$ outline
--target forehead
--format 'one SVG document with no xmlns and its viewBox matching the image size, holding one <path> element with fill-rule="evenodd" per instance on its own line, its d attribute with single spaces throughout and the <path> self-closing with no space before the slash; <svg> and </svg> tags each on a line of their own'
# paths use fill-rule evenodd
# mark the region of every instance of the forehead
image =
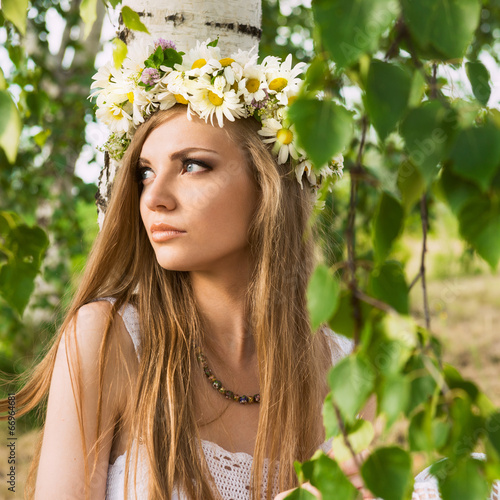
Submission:
<svg viewBox="0 0 500 500">
<path fill-rule="evenodd" d="M 141 156 L 145 157 L 157 154 L 159 150 L 167 154 L 184 149 L 191 148 L 196 148 L 211 149 L 227 155 L 242 155 L 243 153 L 236 143 L 232 140 L 228 130 L 220 128 L 218 125 L 212 125 L 194 115 L 188 120 L 186 112 L 180 112 L 170 117 L 164 122 L 151 131 L 142 147 Z"/>
</svg>

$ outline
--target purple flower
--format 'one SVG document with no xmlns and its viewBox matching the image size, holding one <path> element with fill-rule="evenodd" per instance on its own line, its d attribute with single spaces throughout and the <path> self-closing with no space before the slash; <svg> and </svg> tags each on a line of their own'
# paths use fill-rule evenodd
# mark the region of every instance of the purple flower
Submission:
<svg viewBox="0 0 500 500">
<path fill-rule="evenodd" d="M 270 98 L 269 97 L 269 93 L 268 95 L 267 89 L 263 89 L 265 94 L 265 96 L 262 100 L 258 101 L 257 101 L 254 99 L 252 99 L 251 106 L 252 106 L 256 109 L 261 109 L 265 107 Z"/>
<path fill-rule="evenodd" d="M 164 38 L 159 38 L 159 39 L 155 41 L 155 49 L 161 46 L 164 51 L 167 48 L 171 48 L 175 50 L 176 50 L 176 47 L 173 41 L 162 39 Z"/>
<path fill-rule="evenodd" d="M 146 85 L 153 85 L 159 81 L 160 77 L 159 71 L 157 69 L 153 68 L 145 68 L 142 73 L 141 77 L 141 81 Z"/>
</svg>

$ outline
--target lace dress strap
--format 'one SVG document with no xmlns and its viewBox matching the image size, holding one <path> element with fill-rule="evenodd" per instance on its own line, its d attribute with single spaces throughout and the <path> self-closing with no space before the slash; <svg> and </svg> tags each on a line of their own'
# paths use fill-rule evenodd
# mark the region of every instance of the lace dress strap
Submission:
<svg viewBox="0 0 500 500">
<path fill-rule="evenodd" d="M 136 353 L 139 359 L 141 350 L 140 340 L 139 319 L 138 315 L 137 310 L 134 305 L 128 304 L 124 304 L 118 312 L 122 319 L 126 329 L 128 332 L 133 342 Z M 116 299 L 112 297 L 107 297 L 103 298 L 97 299 L 97 301 L 106 300 L 113 304 L 115 303 Z"/>
</svg>

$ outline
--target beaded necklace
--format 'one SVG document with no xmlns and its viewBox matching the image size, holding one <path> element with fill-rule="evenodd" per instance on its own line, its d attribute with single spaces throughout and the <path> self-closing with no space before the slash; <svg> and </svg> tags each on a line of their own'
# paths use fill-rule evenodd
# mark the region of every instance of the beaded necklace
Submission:
<svg viewBox="0 0 500 500">
<path fill-rule="evenodd" d="M 207 362 L 206 357 L 203 353 L 200 348 L 195 346 L 196 351 L 196 355 L 198 360 L 202 366 L 204 373 L 208 379 L 214 389 L 216 390 L 227 399 L 244 404 L 260 403 L 260 394 L 256 394 L 253 396 L 239 395 L 223 387 L 222 382 L 217 379 L 210 368 L 208 366 Z"/>
</svg>

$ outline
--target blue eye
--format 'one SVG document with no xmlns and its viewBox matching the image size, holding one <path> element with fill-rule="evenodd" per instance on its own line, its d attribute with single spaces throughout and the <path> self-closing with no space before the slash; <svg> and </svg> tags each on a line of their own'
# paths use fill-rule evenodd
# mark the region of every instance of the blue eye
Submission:
<svg viewBox="0 0 500 500">
<path fill-rule="evenodd" d="M 183 165 L 187 172 L 190 173 L 196 173 L 191 170 L 187 169 L 192 166 L 197 167 L 201 167 L 203 170 L 210 169 L 210 167 L 202 162 L 198 160 L 194 160 L 188 159 L 184 161 Z"/>
<path fill-rule="evenodd" d="M 142 167 L 137 169 L 137 182 L 141 182 L 149 178 L 153 173 L 153 171 L 148 167 Z"/>
</svg>

